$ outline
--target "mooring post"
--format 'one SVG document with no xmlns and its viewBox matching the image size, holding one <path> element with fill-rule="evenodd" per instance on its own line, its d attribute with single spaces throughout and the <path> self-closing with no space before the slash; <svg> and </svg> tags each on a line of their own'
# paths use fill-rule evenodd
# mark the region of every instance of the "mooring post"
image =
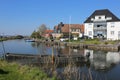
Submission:
<svg viewBox="0 0 120 80">
<path fill-rule="evenodd" d="M 4 38 L 2 37 L 5 37 L 1 35 L 1 39 L 3 39 L 1 41 L 3 49 L 3 59 L 5 59 L 5 49 L 3 40 Z M 4 35 L 4 34 L 3 33 L 3 35 Z"/>
<path fill-rule="evenodd" d="M 54 55 L 54 50 L 52 46 L 52 63 L 53 65 L 55 60 Z"/>
</svg>

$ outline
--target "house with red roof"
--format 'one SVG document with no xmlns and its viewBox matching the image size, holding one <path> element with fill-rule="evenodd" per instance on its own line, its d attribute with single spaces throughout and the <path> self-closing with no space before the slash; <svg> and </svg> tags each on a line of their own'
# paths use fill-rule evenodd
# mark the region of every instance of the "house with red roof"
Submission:
<svg viewBox="0 0 120 80">
<path fill-rule="evenodd" d="M 54 30 L 45 30 L 44 35 L 45 38 L 50 39 L 52 36 L 52 32 L 53 34 Z"/>
<path fill-rule="evenodd" d="M 63 24 L 61 21 L 61 23 L 54 27 L 54 32 L 57 33 L 61 34 L 62 35 L 58 37 L 65 37 L 69 38 L 69 35 L 73 37 L 74 38 L 82 37 L 82 36 L 84 33 L 84 25 L 82 24 Z"/>
</svg>

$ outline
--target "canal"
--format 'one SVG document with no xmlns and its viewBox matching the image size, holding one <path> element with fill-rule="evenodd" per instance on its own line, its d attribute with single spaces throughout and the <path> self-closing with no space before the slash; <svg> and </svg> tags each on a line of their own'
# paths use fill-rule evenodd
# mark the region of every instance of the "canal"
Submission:
<svg viewBox="0 0 120 80">
<path fill-rule="evenodd" d="M 72 49 L 68 47 L 64 46 L 52 45 L 52 46 L 48 44 L 39 43 L 33 42 L 26 42 L 23 40 L 9 40 L 2 43 L 4 43 L 5 53 L 25 54 L 29 54 L 40 55 L 52 55 L 52 53 L 55 55 L 67 55 L 65 56 L 72 55 L 77 55 L 86 56 L 88 52 L 89 54 L 90 52 L 90 58 L 85 61 L 76 62 L 74 61 L 70 61 L 66 63 L 57 63 L 53 64 L 47 63 L 41 64 L 39 58 L 29 59 L 12 59 L 7 61 L 16 61 L 22 64 L 26 64 L 30 65 L 37 66 L 41 69 L 43 69 L 49 76 L 56 75 L 59 80 L 120 80 L 120 52 L 116 52 L 102 51 L 97 51 L 85 49 Z M 2 58 L 4 51 L 3 46 L 1 41 L 0 43 L 0 55 Z"/>
</svg>

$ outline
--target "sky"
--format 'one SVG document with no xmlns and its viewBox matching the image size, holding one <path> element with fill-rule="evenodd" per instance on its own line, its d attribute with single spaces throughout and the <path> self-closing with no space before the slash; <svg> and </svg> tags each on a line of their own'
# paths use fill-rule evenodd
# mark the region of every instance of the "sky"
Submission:
<svg viewBox="0 0 120 80">
<path fill-rule="evenodd" d="M 66 24 L 83 24 L 86 19 L 96 10 L 104 9 L 108 9 L 119 18 L 120 18 L 120 0 L 0 0 L 0 35 L 4 34 L 5 35 L 31 35 L 31 34 L 33 31 L 38 29 L 40 25 L 44 24 L 51 29 L 53 29 L 55 25 L 57 25 L 61 22 L 65 23 Z"/>
</svg>

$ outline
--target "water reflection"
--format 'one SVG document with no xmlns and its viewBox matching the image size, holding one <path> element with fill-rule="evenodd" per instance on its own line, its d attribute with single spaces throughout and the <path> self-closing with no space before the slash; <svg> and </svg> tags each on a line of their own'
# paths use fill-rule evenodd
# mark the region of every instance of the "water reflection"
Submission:
<svg viewBox="0 0 120 80">
<path fill-rule="evenodd" d="M 108 63 L 115 63 L 116 64 L 120 62 L 120 53 L 116 52 L 108 52 L 106 56 L 106 59 Z"/>
<path fill-rule="evenodd" d="M 34 43 L 27 43 L 19 44 L 23 47 L 26 46 L 24 49 L 31 51 L 31 49 L 34 49 L 38 51 L 36 52 L 38 56 L 37 56 L 33 58 L 22 58 L 16 59 L 18 58 L 6 59 L 9 61 L 16 61 L 22 64 L 26 64 L 40 67 L 40 68 L 46 72 L 49 76 L 56 75 L 58 79 L 63 80 L 120 80 L 120 75 L 119 77 L 120 71 L 120 53 L 118 52 L 111 52 L 97 51 L 86 49 L 73 49 L 69 47 L 62 46 L 56 45 L 52 45 L 41 43 L 36 43 L 32 42 Z M 54 64 L 50 63 L 49 61 L 51 60 L 51 56 L 50 56 L 48 60 L 45 58 L 42 60 L 39 54 L 42 55 L 52 55 L 53 52 L 55 56 L 56 55 L 63 55 L 67 57 L 64 57 L 68 59 L 69 60 L 64 63 L 55 62 Z M 14 42 L 8 44 L 13 45 L 14 45 L 14 49 L 15 49 L 19 51 L 23 51 L 25 50 L 18 50 L 21 49 L 20 47 L 17 48 L 18 45 L 14 44 L 11 44 Z M 80 56 L 84 56 L 85 58 L 88 54 L 88 53 L 90 54 L 89 59 L 87 59 L 77 58 Z M 9 46 L 8 45 L 6 42 L 5 47 Z M 46 63 L 40 63 L 43 61 L 46 61 Z M 27 45 L 31 48 L 26 48 L 28 47 L 26 45 Z M 58 56 L 57 56 L 58 58 L 60 57 Z M 18 41 L 17 43 L 19 43 Z M 11 48 L 10 46 L 9 48 Z M 26 52 L 22 52 L 24 53 Z M 71 54 L 71 58 L 70 56 Z"/>
<path fill-rule="evenodd" d="M 93 63 L 92 63 L 95 69 L 98 70 L 104 70 L 110 69 L 115 66 L 112 64 L 118 64 L 120 61 L 120 53 L 116 52 L 107 52 L 107 53 L 99 51 L 96 51 L 93 55 Z"/>
<path fill-rule="evenodd" d="M 54 49 L 54 54 L 59 55 L 80 55 L 85 56 L 89 53 L 90 53 L 89 60 L 88 60 L 85 62 L 75 62 L 73 61 L 66 64 L 65 63 L 63 64 L 56 64 L 52 65 L 50 64 L 46 64 L 45 64 L 40 67 L 44 68 L 45 72 L 46 72 L 50 75 L 56 74 L 55 75 L 61 80 L 115 80 L 113 79 L 118 80 L 120 79 L 120 76 L 117 74 L 120 74 L 120 72 L 117 72 L 116 69 L 117 69 L 120 70 L 120 54 L 119 52 L 111 52 L 97 51 L 85 49 L 72 49 L 68 47 L 58 46 L 52 46 Z M 50 45 L 49 47 L 44 46 L 44 47 L 42 45 L 42 47 L 38 49 L 41 51 L 40 49 L 42 48 L 45 48 L 46 52 L 47 50 L 49 51 L 51 51 L 47 49 L 52 49 Z M 113 76 L 111 78 L 111 75 L 115 75 Z M 116 68 L 116 66 L 119 66 L 119 67 Z M 47 65 L 46 69 L 45 67 Z M 49 69 L 48 66 L 48 65 L 49 65 Z M 45 49 L 41 49 L 43 50 Z"/>
<path fill-rule="evenodd" d="M 86 56 L 88 52 L 89 54 L 90 52 L 90 56 L 89 58 L 91 62 L 91 63 L 95 68 L 96 69 L 101 69 L 108 68 L 112 65 L 110 64 L 116 64 L 120 62 L 120 53 L 118 52 L 108 52 L 100 51 L 96 51 L 85 49 L 72 49 L 68 47 L 62 46 L 52 45 L 40 43 L 31 43 L 31 44 L 35 49 L 37 46 L 38 52 L 38 53 L 43 54 L 47 54 L 51 55 L 52 53 L 52 47 L 53 49 L 54 55 L 79 55 Z"/>
</svg>

